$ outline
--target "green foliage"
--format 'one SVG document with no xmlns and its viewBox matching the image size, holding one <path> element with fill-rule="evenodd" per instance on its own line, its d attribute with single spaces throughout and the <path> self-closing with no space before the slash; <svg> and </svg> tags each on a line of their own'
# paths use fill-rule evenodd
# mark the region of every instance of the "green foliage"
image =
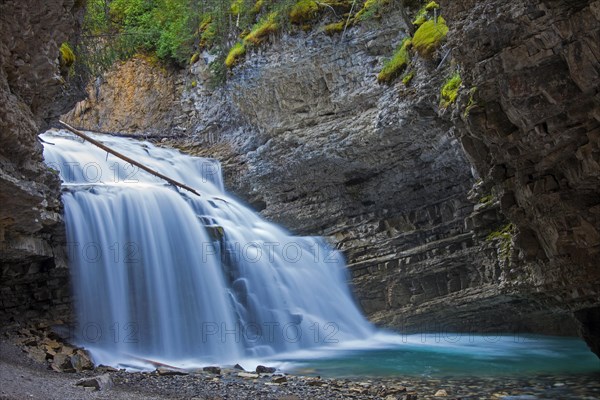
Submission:
<svg viewBox="0 0 600 400">
<path fill-rule="evenodd" d="M 433 53 L 441 44 L 444 39 L 445 39 L 448 32 L 448 27 L 444 19 L 440 16 L 435 20 L 429 20 L 423 23 L 416 31 L 413 38 L 413 47 L 422 57 L 430 57 Z"/>
<path fill-rule="evenodd" d="M 194 31 L 195 19 L 201 14 L 193 12 L 198 2 L 191 0 L 88 0 L 88 5 L 84 19 L 84 37 L 88 43 L 84 43 L 88 48 L 89 53 L 106 53 L 102 58 L 108 60 L 125 59 L 138 52 L 147 52 L 154 53 L 162 60 L 185 65 L 193 51 Z M 97 58 L 94 54 L 90 54 L 93 61 Z M 103 40 L 97 40 L 101 35 Z"/>
<path fill-rule="evenodd" d="M 85 28 L 87 34 L 98 35 L 106 33 L 109 29 L 110 20 L 109 15 L 109 0 L 87 0 L 86 11 L 83 25 Z"/>
<path fill-rule="evenodd" d="M 310 0 L 300 0 L 292 6 L 289 12 L 289 16 L 292 23 L 297 24 L 302 24 L 309 21 L 313 19 L 317 16 L 319 9 L 317 2 Z"/>
<path fill-rule="evenodd" d="M 392 57 L 384 63 L 383 68 L 377 76 L 377 80 L 382 83 L 390 83 L 398 77 L 408 65 L 410 61 L 409 49 L 412 43 L 410 38 L 405 38 L 400 45 Z"/>
<path fill-rule="evenodd" d="M 246 49 L 244 43 L 242 42 L 238 42 L 231 48 L 225 60 L 225 64 L 228 68 L 232 68 L 239 60 L 239 58 L 243 57 L 246 53 Z"/>
<path fill-rule="evenodd" d="M 259 14 L 262 10 L 265 4 L 265 0 L 257 0 L 252 9 L 252 13 L 255 14 Z"/>
<path fill-rule="evenodd" d="M 241 13 L 244 9 L 244 0 L 233 0 L 231 4 L 230 10 L 233 15 L 237 15 Z"/>
<path fill-rule="evenodd" d="M 392 0 L 170 0 L 87 0 L 82 47 L 75 49 L 79 59 L 83 59 L 90 74 L 97 75 L 118 60 L 124 60 L 136 54 L 156 55 L 161 61 L 183 66 L 189 65 L 193 56 L 203 50 L 210 52 L 220 60 L 221 66 L 213 65 L 214 72 L 219 74 L 217 81 L 221 81 L 227 70 L 244 56 L 249 47 L 261 45 L 271 34 L 288 29 L 293 32 L 300 28 L 306 30 L 311 29 L 310 23 L 320 16 L 337 19 L 324 21 L 321 31 L 330 36 L 343 31 L 346 24 L 358 23 L 381 15 L 386 5 L 392 4 Z M 241 39 L 241 44 L 234 44 Z"/>
<path fill-rule="evenodd" d="M 68 43 L 67 42 L 63 42 L 60 47 L 59 49 L 60 55 L 60 65 L 66 68 L 69 68 L 75 63 L 76 59 L 76 57 L 72 49 Z"/>
<path fill-rule="evenodd" d="M 462 83 L 462 80 L 459 72 L 457 71 L 446 81 L 441 90 L 441 98 L 440 107 L 446 108 L 455 102 L 458 95 L 459 89 Z"/>
</svg>

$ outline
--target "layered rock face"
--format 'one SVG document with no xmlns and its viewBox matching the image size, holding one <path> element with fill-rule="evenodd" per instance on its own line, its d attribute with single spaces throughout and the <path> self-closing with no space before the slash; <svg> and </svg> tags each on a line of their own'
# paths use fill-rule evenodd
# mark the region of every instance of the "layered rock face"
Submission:
<svg viewBox="0 0 600 400">
<path fill-rule="evenodd" d="M 505 254 L 505 245 L 487 235 L 508 223 L 493 200 L 480 204 L 476 194 L 469 195 L 476 179 L 456 134 L 458 128 L 438 108 L 440 87 L 455 67 L 438 68 L 439 60 L 414 59 L 416 75 L 410 86 L 377 84 L 375 77 L 383 61 L 404 38 L 404 21 L 393 13 L 376 26 L 357 28 L 345 38 L 316 35 L 284 37 L 236 68 L 225 87 L 211 91 L 209 73 L 202 59 L 180 78 L 181 100 L 173 104 L 171 95 L 145 97 L 159 109 L 171 108 L 179 116 L 168 119 L 170 129 L 163 133 L 168 143 L 193 154 L 218 158 L 223 164 L 227 187 L 267 217 L 292 229 L 295 233 L 325 235 L 347 256 L 358 301 L 372 321 L 405 332 L 434 331 L 527 331 L 567 334 L 575 334 L 571 312 L 543 301 L 548 294 L 536 294 L 529 269 L 514 268 L 519 258 Z M 96 130 L 97 126 L 88 115 L 108 115 L 115 106 L 119 76 L 128 75 L 123 70 L 101 85 L 98 100 L 69 115 L 73 124 Z M 114 127 L 122 126 L 125 132 L 134 131 L 125 119 L 111 122 Z M 116 68 L 136 67 L 138 60 Z"/>
<path fill-rule="evenodd" d="M 116 66 L 102 77 L 98 77 L 90 85 L 87 99 L 82 101 L 65 117 L 90 130 L 105 132 L 132 133 L 143 132 L 147 135 L 163 135 L 171 130 L 175 119 L 179 114 L 177 104 L 180 96 L 180 92 L 176 74 L 159 65 L 157 61 L 149 57 L 138 57 Z"/>
<path fill-rule="evenodd" d="M 600 1 L 548 1 L 479 1 L 444 2 L 454 22 L 451 46 L 469 84 L 478 88 L 476 98 L 478 106 L 472 109 L 460 134 L 467 155 L 484 179 L 484 185 L 501 199 L 502 210 L 518 228 L 517 246 L 521 251 L 520 269 L 527 270 L 533 285 L 532 292 L 544 295 L 543 306 L 573 311 L 581 324 L 582 334 L 598 355 L 600 348 L 600 177 Z"/>
<path fill-rule="evenodd" d="M 69 301 L 68 271 L 61 255 L 61 224 L 59 194 L 60 180 L 42 163 L 42 147 L 36 136 L 51 121 L 74 104 L 71 88 L 59 72 L 59 46 L 75 33 L 82 6 L 72 0 L 38 1 L 6 1 L 0 4 L 0 109 L 0 313 L 2 317 L 13 315 L 28 316 L 24 311 L 52 311 L 58 314 L 63 313 Z"/>
</svg>

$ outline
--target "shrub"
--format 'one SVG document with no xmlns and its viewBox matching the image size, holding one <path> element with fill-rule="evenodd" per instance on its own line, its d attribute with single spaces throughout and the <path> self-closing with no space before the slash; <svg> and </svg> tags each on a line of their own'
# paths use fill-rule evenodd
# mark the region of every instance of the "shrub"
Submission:
<svg viewBox="0 0 600 400">
<path fill-rule="evenodd" d="M 423 23 L 416 31 L 413 38 L 413 47 L 422 57 L 430 57 L 446 37 L 448 30 L 445 20 L 441 16 L 434 20 L 429 20 Z"/>
<path fill-rule="evenodd" d="M 395 78 L 399 76 L 408 65 L 410 58 L 409 50 L 411 43 L 411 38 L 405 38 L 400 45 L 392 57 L 384 63 L 383 67 L 377 77 L 378 82 L 391 83 Z"/>
</svg>

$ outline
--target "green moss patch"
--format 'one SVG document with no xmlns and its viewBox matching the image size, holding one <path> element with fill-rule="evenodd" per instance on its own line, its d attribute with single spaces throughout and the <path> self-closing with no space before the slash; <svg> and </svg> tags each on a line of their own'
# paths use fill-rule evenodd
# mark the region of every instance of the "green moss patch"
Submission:
<svg viewBox="0 0 600 400">
<path fill-rule="evenodd" d="M 61 66 L 68 68 L 72 66 L 76 60 L 76 57 L 72 49 L 68 43 L 67 42 L 63 42 L 60 47 L 59 49 L 60 55 L 60 62 Z"/>
<path fill-rule="evenodd" d="M 338 22 L 328 24 L 324 26 L 323 31 L 328 35 L 333 35 L 337 33 L 339 33 L 343 31 L 347 20 L 343 20 Z"/>
<path fill-rule="evenodd" d="M 462 83 L 462 80 L 459 72 L 457 71 L 446 81 L 441 90 L 441 96 L 440 107 L 446 108 L 455 102 L 458 95 L 459 89 Z"/>
<path fill-rule="evenodd" d="M 245 44 L 259 45 L 263 41 L 271 34 L 276 32 L 279 28 L 279 24 L 277 22 L 277 12 L 272 12 L 262 19 L 256 24 L 253 27 L 249 34 L 245 36 L 244 41 Z"/>
<path fill-rule="evenodd" d="M 312 20 L 317 16 L 319 9 L 317 2 L 312 0 L 301 0 L 294 4 L 291 8 L 289 12 L 290 21 L 295 24 L 300 25 Z"/>
<path fill-rule="evenodd" d="M 421 24 L 421 25 L 415 33 L 413 39 L 413 47 L 422 57 L 430 57 L 441 44 L 446 37 L 448 32 L 448 27 L 445 21 L 442 17 L 438 17 L 437 20 L 429 20 Z"/>
<path fill-rule="evenodd" d="M 404 70 L 408 66 L 410 59 L 409 49 L 411 45 L 411 38 L 405 38 L 392 57 L 384 63 L 383 68 L 377 76 L 377 80 L 382 83 L 389 83 L 396 79 Z"/>
<path fill-rule="evenodd" d="M 410 71 L 403 76 L 402 81 L 405 86 L 408 86 L 414 77 L 414 71 Z"/>
<path fill-rule="evenodd" d="M 440 8 L 438 4 L 434 1 L 431 1 L 425 5 L 424 9 L 427 11 L 431 11 L 435 9 L 439 9 Z"/>
<path fill-rule="evenodd" d="M 240 58 L 246 54 L 246 50 L 245 46 L 243 42 L 238 42 L 231 48 L 225 60 L 225 64 L 228 68 L 232 68 L 235 64 L 236 65 Z"/>
<path fill-rule="evenodd" d="M 366 20 L 375 17 L 379 17 L 381 13 L 382 8 L 389 3 L 389 0 L 366 0 L 363 5 L 363 7 L 359 10 L 355 16 L 355 21 L 358 22 Z"/>
</svg>

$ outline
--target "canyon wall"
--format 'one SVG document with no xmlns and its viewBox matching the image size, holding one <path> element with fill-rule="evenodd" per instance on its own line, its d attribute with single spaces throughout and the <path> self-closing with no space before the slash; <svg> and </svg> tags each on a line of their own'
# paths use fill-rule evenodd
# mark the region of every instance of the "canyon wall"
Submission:
<svg viewBox="0 0 600 400">
<path fill-rule="evenodd" d="M 600 352 L 600 199 L 600 1 L 577 1 L 540 0 L 511 2 L 495 1 L 474 1 L 446 2 L 450 19 L 455 21 L 449 43 L 469 85 L 477 88 L 476 104 L 465 120 L 467 125 L 458 132 L 466 153 L 483 178 L 483 186 L 499 198 L 502 211 L 518 228 L 516 243 L 522 254 L 521 268 L 528 270 L 535 293 L 548 295 L 542 306 L 558 307 L 572 311 L 581 324 L 582 334 L 596 353 Z"/>
<path fill-rule="evenodd" d="M 42 163 L 42 147 L 36 136 L 61 114 L 73 106 L 78 95 L 77 88 L 67 82 L 68 76 L 61 75 L 59 61 L 59 46 L 74 36 L 83 12 L 82 3 L 73 0 L 33 1 L 17 1 L 5 0 L 0 6 L 0 121 L 0 318 L 26 318 L 43 313 L 65 315 L 70 303 L 69 275 L 62 249 L 65 241 L 61 218 L 60 183 L 59 178 Z"/>
<path fill-rule="evenodd" d="M 140 58 L 118 65 L 110 77 L 92 88 L 93 96 L 69 115 L 70 122 L 85 129 L 118 130 L 143 136 L 162 138 L 161 142 L 197 155 L 218 158 L 223 165 L 227 187 L 267 217 L 299 234 L 324 235 L 346 255 L 358 303 L 373 322 L 405 332 L 435 331 L 576 333 L 580 321 L 585 337 L 597 319 L 597 268 L 552 259 L 544 249 L 544 223 L 554 215 L 532 208 L 526 203 L 546 189 L 559 199 L 564 194 L 576 202 L 587 201 L 587 209 L 571 204 L 575 225 L 569 221 L 572 240 L 596 230 L 599 221 L 585 217 L 598 198 L 597 173 L 583 164 L 598 156 L 593 145 L 584 148 L 579 156 L 569 154 L 556 139 L 547 138 L 558 147 L 551 149 L 518 122 L 547 108 L 525 100 L 532 79 L 541 84 L 551 83 L 543 74 L 569 74 L 569 68 L 532 71 L 522 77 L 514 71 L 514 85 L 494 77 L 503 69 L 478 70 L 490 60 L 500 60 L 531 37 L 564 18 L 584 18 L 585 4 L 579 14 L 562 3 L 541 23 L 525 23 L 544 9 L 544 1 L 529 8 L 523 1 L 508 5 L 492 2 L 451 4 L 441 1 L 441 11 L 450 25 L 449 40 L 432 59 L 411 58 L 415 75 L 412 83 L 378 84 L 375 75 L 409 30 L 398 13 L 391 13 L 380 21 L 352 28 L 345 37 L 311 33 L 279 37 L 234 68 L 225 86 L 211 89 L 211 75 L 203 57 L 186 71 L 172 78 L 176 86 L 157 96 L 155 87 L 145 96 L 125 79 L 133 69 L 140 82 L 160 81 L 171 74 Z M 538 174 L 540 187 L 527 200 L 514 190 L 516 165 L 526 163 L 525 177 L 537 168 L 511 147 L 521 134 L 529 156 L 557 160 L 562 156 L 582 161 L 573 171 L 589 174 L 585 192 L 567 185 L 572 192 L 562 192 L 545 173 Z M 131 93 L 135 91 L 136 102 L 169 112 L 158 133 L 143 113 L 100 124 L 97 115 L 105 115 Z M 457 69 L 465 78 L 458 103 L 446 109 L 439 107 L 440 88 Z M 510 40 L 485 29 L 489 13 L 493 29 L 505 28 Z M 527 61 L 523 56 L 515 55 L 508 67 Z M 577 145 L 588 145 L 573 125 Z M 595 244 L 578 244 L 592 255 Z M 499 144 L 500 129 L 512 129 Z M 541 196 L 534 200 L 547 207 L 551 204 Z M 503 98 L 520 89 L 518 99 Z M 565 102 L 575 92 L 569 91 L 562 96 Z M 508 17 L 523 21 L 513 26 Z M 592 279 L 582 282 L 579 278 L 586 274 Z M 543 97 L 548 90 L 533 92 Z M 514 110 L 506 108 L 514 100 Z"/>
</svg>

